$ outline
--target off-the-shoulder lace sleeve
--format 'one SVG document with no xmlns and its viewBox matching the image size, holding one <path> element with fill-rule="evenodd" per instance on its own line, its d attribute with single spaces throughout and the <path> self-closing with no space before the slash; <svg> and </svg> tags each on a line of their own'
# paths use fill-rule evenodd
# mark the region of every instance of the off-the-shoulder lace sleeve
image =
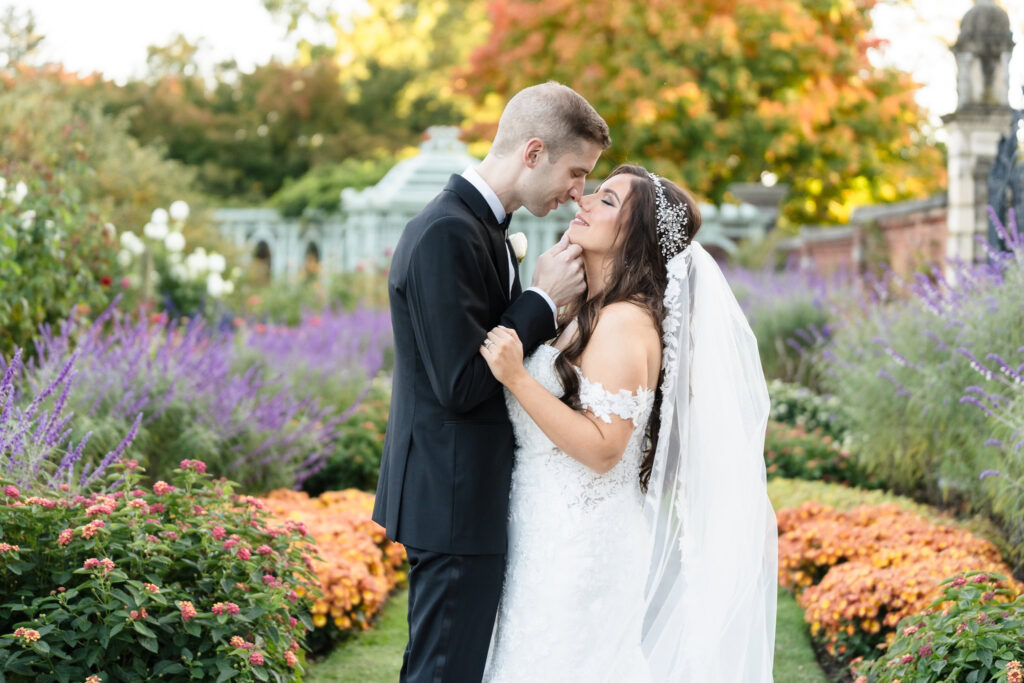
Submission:
<svg viewBox="0 0 1024 683">
<path fill-rule="evenodd" d="M 576 368 L 580 381 L 579 397 L 582 407 L 587 410 L 606 423 L 610 423 L 612 415 L 631 421 L 636 425 L 638 420 L 643 417 L 653 392 L 649 389 L 638 388 L 636 392 L 632 393 L 624 389 L 614 393 L 606 390 L 600 382 L 594 382 L 586 378 L 578 368 Z"/>
</svg>

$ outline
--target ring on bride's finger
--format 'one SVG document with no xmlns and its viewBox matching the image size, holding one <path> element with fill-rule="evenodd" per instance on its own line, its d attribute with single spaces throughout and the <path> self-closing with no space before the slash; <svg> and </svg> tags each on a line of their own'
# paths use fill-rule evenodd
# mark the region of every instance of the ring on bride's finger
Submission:
<svg viewBox="0 0 1024 683">
<path fill-rule="evenodd" d="M 485 339 L 483 343 L 484 347 L 489 349 L 493 344 L 493 341 L 490 339 Z"/>
</svg>

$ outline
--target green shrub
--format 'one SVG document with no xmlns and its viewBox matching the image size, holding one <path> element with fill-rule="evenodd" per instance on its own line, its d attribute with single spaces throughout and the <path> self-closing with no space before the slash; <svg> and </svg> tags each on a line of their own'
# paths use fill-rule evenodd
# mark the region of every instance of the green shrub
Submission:
<svg viewBox="0 0 1024 683">
<path fill-rule="evenodd" d="M 53 325 L 66 318 L 70 312 L 86 313 L 90 310 L 102 310 L 121 286 L 121 272 L 116 261 L 117 243 L 112 226 L 106 226 L 81 203 L 81 194 L 76 185 L 76 175 L 86 173 L 82 163 L 71 161 L 68 166 L 34 176 L 14 176 L 4 179 L 5 168 L 0 160 L 0 356 L 11 356 L 15 347 L 26 348 L 30 356 L 35 354 L 33 340 L 41 324 Z"/>
<path fill-rule="evenodd" d="M 877 487 L 877 481 L 861 472 L 851 458 L 849 453 L 838 445 L 833 437 L 823 434 L 819 428 L 810 433 L 802 426 L 792 426 L 773 421 L 769 421 L 765 443 L 765 457 L 767 476 L 772 479 L 776 476 L 832 482 L 865 487 Z"/>
<path fill-rule="evenodd" d="M 830 437 L 842 445 L 849 436 L 849 429 L 843 416 L 839 400 L 833 396 L 824 397 L 803 386 L 775 379 L 768 382 L 768 388 L 771 399 L 771 407 L 770 416 L 772 420 L 790 425 L 804 427 L 808 432 L 820 431 L 822 435 Z"/>
<path fill-rule="evenodd" d="M 115 493 L 57 498 L 26 497 L 7 484 L 0 508 L 0 592 L 0 671 L 16 680 L 61 681 L 75 680 L 140 681 L 162 675 L 182 679 L 221 680 L 241 675 L 250 680 L 292 681 L 302 671 L 300 642 L 311 625 L 309 596 L 318 596 L 317 582 L 309 566 L 310 539 L 301 525 L 291 522 L 271 527 L 263 502 L 232 494 L 233 485 L 226 480 L 211 481 L 201 460 L 183 460 L 175 471 L 174 486 L 160 480 L 149 491 L 137 488 L 141 472 L 134 461 L 125 461 L 106 476 Z"/>
<path fill-rule="evenodd" d="M 996 587 L 992 579 L 1006 580 L 1002 576 L 977 572 L 967 572 L 943 581 L 943 595 L 932 603 L 925 614 L 904 618 L 898 625 L 895 639 L 878 659 L 853 665 L 853 671 L 858 677 L 856 683 L 874 683 L 960 681 L 970 683 L 1015 680 L 1008 674 L 1016 668 L 1016 680 L 1020 680 L 1021 662 L 1024 657 L 1024 595 L 1013 597 L 1009 590 Z"/>
<path fill-rule="evenodd" d="M 354 488 L 371 491 L 376 489 L 390 403 L 390 378 L 379 378 L 374 383 L 370 393 L 356 410 L 339 429 L 339 437 L 323 468 L 304 482 L 303 490 L 314 496 L 324 492 Z"/>
<path fill-rule="evenodd" d="M 284 186 L 267 201 L 268 205 L 279 210 L 284 216 L 291 217 L 301 216 L 310 210 L 332 213 L 336 213 L 342 208 L 340 194 L 343 189 L 350 188 L 358 190 L 376 184 L 396 162 L 391 156 L 372 159 L 362 159 L 350 158 L 336 164 L 321 164 L 313 167 L 304 175 L 296 180 L 286 180 Z"/>
<path fill-rule="evenodd" d="M 813 501 L 843 511 L 850 510 L 860 505 L 878 506 L 887 503 L 893 503 L 906 510 L 920 515 L 932 521 L 943 521 L 948 524 L 949 518 L 931 507 L 917 502 L 909 498 L 881 490 L 869 490 L 832 483 L 777 477 L 768 482 L 769 497 L 775 509 L 796 508 L 809 501 Z"/>
</svg>

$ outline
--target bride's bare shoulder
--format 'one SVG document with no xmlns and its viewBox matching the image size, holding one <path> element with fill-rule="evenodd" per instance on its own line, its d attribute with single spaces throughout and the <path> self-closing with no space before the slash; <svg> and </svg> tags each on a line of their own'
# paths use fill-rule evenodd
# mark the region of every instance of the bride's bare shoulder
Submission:
<svg viewBox="0 0 1024 683">
<path fill-rule="evenodd" d="M 657 335 L 657 327 L 650 311 L 639 304 L 627 301 L 620 301 L 605 306 L 601 309 L 595 329 L 595 333 L 625 335 L 636 339 L 648 337 L 652 334 Z"/>
</svg>

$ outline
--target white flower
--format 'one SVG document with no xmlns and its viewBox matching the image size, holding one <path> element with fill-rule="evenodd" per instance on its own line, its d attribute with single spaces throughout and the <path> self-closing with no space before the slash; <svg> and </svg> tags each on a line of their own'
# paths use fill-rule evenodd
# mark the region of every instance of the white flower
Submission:
<svg viewBox="0 0 1024 683">
<path fill-rule="evenodd" d="M 27 186 L 23 181 L 19 181 L 16 185 L 12 199 L 16 206 L 20 204 L 28 194 L 28 190 Z"/>
<path fill-rule="evenodd" d="M 0 197 L 5 196 L 6 192 L 7 181 L 4 177 L 0 176 Z"/>
<path fill-rule="evenodd" d="M 190 211 L 189 205 L 184 200 L 177 200 L 170 205 L 170 217 L 175 221 L 184 221 L 188 218 Z"/>
<path fill-rule="evenodd" d="M 21 214 L 20 219 L 20 224 L 21 228 L 26 230 L 32 227 L 35 221 L 36 216 L 36 212 L 33 210 L 28 210 Z"/>
<path fill-rule="evenodd" d="M 167 250 L 173 253 L 181 252 L 185 246 L 185 237 L 179 232 L 171 232 L 165 238 L 164 243 Z"/>
<path fill-rule="evenodd" d="M 508 240 L 512 246 L 513 250 L 518 261 L 522 262 L 526 255 L 528 246 L 528 241 L 526 235 L 522 232 L 518 232 L 508 236 Z"/>
<path fill-rule="evenodd" d="M 112 223 L 108 222 L 104 224 L 102 229 L 105 236 L 109 238 L 113 239 L 117 234 L 115 226 Z"/>
<path fill-rule="evenodd" d="M 168 228 L 166 222 L 162 223 L 154 222 L 149 222 L 144 226 L 143 231 L 144 235 L 149 238 L 155 240 L 163 240 L 168 233 Z"/>
<path fill-rule="evenodd" d="M 173 264 L 182 264 L 184 259 L 180 252 L 173 252 L 168 255 L 168 261 Z"/>
<path fill-rule="evenodd" d="M 126 268 L 132 263 L 133 257 L 132 253 L 128 249 L 123 249 L 118 253 L 117 260 L 120 266 Z"/>
<path fill-rule="evenodd" d="M 225 282 L 219 273 L 213 272 L 207 276 L 207 291 L 209 295 L 215 298 L 219 298 L 223 295 Z"/>
<path fill-rule="evenodd" d="M 140 255 L 145 251 L 145 247 L 141 240 L 132 231 L 125 231 L 120 236 L 120 243 L 123 248 L 135 255 Z"/>
<path fill-rule="evenodd" d="M 234 283 L 230 280 L 224 280 L 224 286 L 223 290 L 225 295 L 231 295 L 234 291 Z"/>
<path fill-rule="evenodd" d="M 180 263 L 171 265 L 170 274 L 178 281 L 184 281 L 189 279 L 189 273 L 187 267 Z"/>
<path fill-rule="evenodd" d="M 153 212 L 150 219 L 152 223 L 160 225 L 167 225 L 169 217 L 168 213 L 165 209 L 161 208 L 156 208 Z"/>
<path fill-rule="evenodd" d="M 131 238 L 128 242 L 127 249 L 136 255 L 141 255 L 147 250 L 142 240 L 137 236 L 131 233 Z"/>
<path fill-rule="evenodd" d="M 208 266 L 209 270 L 220 275 L 226 270 L 226 261 L 223 255 L 212 251 L 208 258 Z"/>
<path fill-rule="evenodd" d="M 185 266 L 189 274 L 190 278 L 195 278 L 205 274 L 208 269 L 207 257 L 204 251 L 200 248 L 187 256 L 185 260 Z"/>
</svg>

